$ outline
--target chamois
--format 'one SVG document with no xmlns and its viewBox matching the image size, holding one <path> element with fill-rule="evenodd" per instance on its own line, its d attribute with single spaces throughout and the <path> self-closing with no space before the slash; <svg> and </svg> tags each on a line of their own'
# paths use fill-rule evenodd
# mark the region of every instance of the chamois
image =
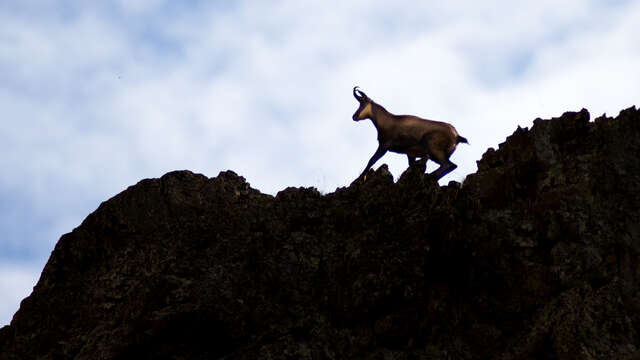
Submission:
<svg viewBox="0 0 640 360">
<path fill-rule="evenodd" d="M 356 86 L 353 90 L 353 95 L 360 104 L 358 108 L 351 118 L 355 121 L 366 119 L 371 119 L 377 130 L 379 146 L 369 161 L 361 175 L 356 180 L 364 178 L 370 167 L 388 151 L 407 155 L 409 166 L 413 165 L 418 157 L 425 161 L 430 159 L 441 166 L 430 174 L 437 180 L 454 170 L 458 166 L 449 160 L 458 143 L 468 143 L 467 139 L 459 135 L 454 127 L 448 123 L 424 119 L 416 116 L 406 115 L 394 115 L 372 100 Z"/>
</svg>

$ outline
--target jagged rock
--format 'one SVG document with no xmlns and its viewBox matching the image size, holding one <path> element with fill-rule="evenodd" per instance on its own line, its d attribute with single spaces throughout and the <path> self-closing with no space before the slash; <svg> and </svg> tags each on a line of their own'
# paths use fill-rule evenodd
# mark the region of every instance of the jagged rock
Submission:
<svg viewBox="0 0 640 360">
<path fill-rule="evenodd" d="M 419 167 L 408 169 L 395 184 L 385 165 L 368 173 L 367 179 L 323 196 L 315 188 L 288 188 L 273 196 L 262 194 L 231 170 L 210 178 L 182 170 L 142 181 L 102 204 L 74 231 L 60 238 L 32 294 L 22 302 L 10 325 L 0 329 L 0 359 L 127 359 L 131 358 L 212 359 L 348 359 L 637 359 L 640 355 L 640 142 L 640 111 L 631 107 L 615 118 L 600 117 L 591 123 L 586 109 L 549 120 L 536 120 L 531 130 L 519 128 L 497 150 L 489 149 L 478 163 L 478 172 L 442 188 Z"/>
</svg>

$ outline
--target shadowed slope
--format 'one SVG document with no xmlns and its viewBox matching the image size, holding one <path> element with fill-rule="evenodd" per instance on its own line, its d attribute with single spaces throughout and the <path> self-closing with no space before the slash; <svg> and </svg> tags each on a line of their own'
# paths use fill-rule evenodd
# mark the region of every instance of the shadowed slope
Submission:
<svg viewBox="0 0 640 360">
<path fill-rule="evenodd" d="M 261 194 L 230 170 L 211 178 L 185 171 L 172 172 L 159 179 L 144 180 L 104 203 L 77 228 L 59 240 L 31 296 L 25 299 L 10 325 L 0 329 L 0 359 L 48 358 L 102 359 L 153 358 L 200 359 L 270 359 L 417 358 L 468 359 L 606 359 L 640 355 L 640 179 L 640 112 L 631 108 L 614 118 L 599 118 L 591 123 L 585 110 L 550 120 L 536 120 L 532 129 L 519 129 L 497 150 L 490 149 L 478 163 L 478 172 L 469 176 L 464 183 L 440 187 L 417 168 L 408 169 L 395 184 L 385 165 L 367 175 L 368 180 L 323 196 L 312 188 L 288 188 L 273 196 Z"/>
</svg>

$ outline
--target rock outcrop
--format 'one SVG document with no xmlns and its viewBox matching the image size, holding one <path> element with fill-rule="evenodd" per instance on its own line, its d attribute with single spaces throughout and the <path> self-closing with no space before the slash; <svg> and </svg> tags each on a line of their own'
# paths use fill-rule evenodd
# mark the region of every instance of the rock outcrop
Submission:
<svg viewBox="0 0 640 360">
<path fill-rule="evenodd" d="M 497 150 L 489 149 L 478 163 L 478 171 L 463 182 L 439 186 L 418 167 L 408 169 L 395 183 L 384 165 L 368 174 L 367 180 L 322 196 L 315 188 L 288 188 L 273 196 L 262 194 L 230 170 L 211 178 L 182 170 L 142 181 L 104 203 L 72 232 L 61 237 L 31 295 L 22 302 L 10 325 L 0 329 L 0 359 L 477 359 L 640 359 L 640 111 L 631 107 L 615 118 L 600 117 L 590 123 L 588 111 L 568 113 L 551 120 L 536 120 L 531 129 L 518 129 Z"/>
</svg>

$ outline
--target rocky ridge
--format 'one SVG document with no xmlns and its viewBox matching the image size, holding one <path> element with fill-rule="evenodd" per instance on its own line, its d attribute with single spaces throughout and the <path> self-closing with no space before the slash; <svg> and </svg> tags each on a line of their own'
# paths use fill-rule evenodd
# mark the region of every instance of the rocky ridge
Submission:
<svg viewBox="0 0 640 360">
<path fill-rule="evenodd" d="M 105 202 L 77 228 L 60 238 L 32 294 L 23 301 L 11 324 L 0 329 L 0 359 L 564 359 L 640 359 L 640 111 L 630 107 L 615 118 L 601 117 L 590 122 L 588 111 L 569 112 L 550 120 L 536 119 L 531 129 L 517 129 L 497 150 L 489 149 L 478 163 L 478 171 L 463 182 L 440 187 L 418 167 L 410 168 L 395 183 L 384 165 L 368 174 L 367 180 L 322 196 L 315 188 L 288 188 L 273 196 L 262 194 L 230 170 L 211 178 L 185 171 L 171 172 L 158 179 L 145 179 Z"/>
</svg>

